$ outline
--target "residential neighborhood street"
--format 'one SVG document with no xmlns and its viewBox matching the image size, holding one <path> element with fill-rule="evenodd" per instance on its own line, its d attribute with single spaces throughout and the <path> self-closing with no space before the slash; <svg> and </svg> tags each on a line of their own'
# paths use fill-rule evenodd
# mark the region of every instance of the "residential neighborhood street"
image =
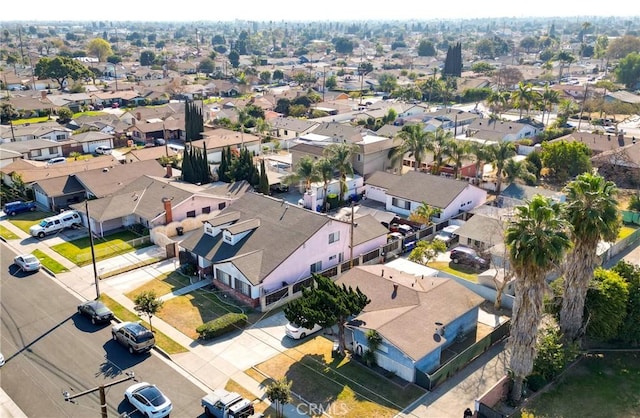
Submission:
<svg viewBox="0 0 640 418">
<path fill-rule="evenodd" d="M 194 341 L 157 317 L 152 318 L 154 327 L 187 348 L 189 352 L 170 356 L 170 361 L 181 374 L 202 388 L 210 390 L 224 386 L 228 379 L 232 379 L 260 398 L 266 399 L 265 388 L 243 371 L 299 344 L 284 336 L 284 326 L 287 322 L 282 312 L 266 317 L 241 333 L 231 335 L 206 343 Z M 462 371 L 434 391 L 425 395 L 399 415 L 403 417 L 441 417 L 451 416 L 473 407 L 474 400 L 505 374 L 505 358 L 502 344 L 498 344 Z M 67 267 L 71 271 L 51 276 L 53 280 L 81 301 L 96 298 L 96 292 L 92 264 L 79 268 L 49 248 L 61 238 L 50 237 L 42 241 L 27 237 L 25 233 L 3 218 L 0 224 L 22 238 L 3 243 L 21 253 L 30 252 L 37 248 Z M 160 275 L 175 270 L 178 261 L 170 259 L 99 281 L 100 292 L 106 294 L 127 308 L 133 310 L 133 302 L 123 294 Z M 159 250 L 155 245 L 134 252 L 97 262 L 96 267 L 98 275 L 157 256 Z M 287 417 L 303 416 L 304 408 L 299 408 L 295 400 L 284 408 Z M 207 284 L 206 280 L 200 281 L 179 292 L 185 292 Z M 19 412 L 12 412 L 3 405 L 3 416 L 20 416 Z M 162 295 L 164 300 L 172 295 Z M 6 358 L 13 354 L 4 352 Z"/>
</svg>

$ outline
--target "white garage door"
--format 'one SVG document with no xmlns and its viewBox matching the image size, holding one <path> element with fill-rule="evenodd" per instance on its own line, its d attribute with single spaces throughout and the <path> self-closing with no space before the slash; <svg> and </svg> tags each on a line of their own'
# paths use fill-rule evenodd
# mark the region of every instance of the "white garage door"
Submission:
<svg viewBox="0 0 640 418">
<path fill-rule="evenodd" d="M 47 195 L 34 188 L 34 193 L 35 201 L 46 208 L 50 210 L 49 201 Z"/>
<path fill-rule="evenodd" d="M 409 382 L 414 382 L 414 370 L 408 367 L 386 357 L 379 354 L 376 354 L 378 365 L 386 370 L 395 372 L 396 376 L 397 376 Z"/>
</svg>

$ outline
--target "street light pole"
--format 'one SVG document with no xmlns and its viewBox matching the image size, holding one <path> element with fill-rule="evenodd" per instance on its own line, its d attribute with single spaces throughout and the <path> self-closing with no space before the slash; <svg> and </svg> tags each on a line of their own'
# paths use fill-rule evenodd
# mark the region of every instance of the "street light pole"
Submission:
<svg viewBox="0 0 640 418">
<path fill-rule="evenodd" d="M 90 239 L 90 243 L 92 260 L 94 276 L 94 280 L 96 289 L 96 299 L 100 299 L 99 279 L 97 271 L 93 236 L 91 226 L 91 219 L 89 213 L 88 203 L 88 199 L 85 199 L 85 210 L 87 218 L 88 231 Z"/>
</svg>

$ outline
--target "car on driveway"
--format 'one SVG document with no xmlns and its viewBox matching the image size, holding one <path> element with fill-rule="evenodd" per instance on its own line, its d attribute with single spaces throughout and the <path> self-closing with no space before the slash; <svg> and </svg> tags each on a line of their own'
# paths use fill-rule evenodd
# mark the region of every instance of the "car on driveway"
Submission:
<svg viewBox="0 0 640 418">
<path fill-rule="evenodd" d="M 172 409 L 172 404 L 169 398 L 164 395 L 155 385 L 145 382 L 141 382 L 130 386 L 126 389 L 124 395 L 125 399 L 141 413 L 144 417 L 151 418 L 155 418 L 168 417 Z"/>
<path fill-rule="evenodd" d="M 112 150 L 110 147 L 104 146 L 99 146 L 95 149 L 95 153 L 98 154 L 104 155 L 108 155 L 112 154 Z"/>
<path fill-rule="evenodd" d="M 155 339 L 152 332 L 141 324 L 136 322 L 123 322 L 112 326 L 112 336 L 113 340 L 128 348 L 130 353 L 139 353 L 149 351 L 155 346 Z"/>
<path fill-rule="evenodd" d="M 22 271 L 27 272 L 32 272 L 40 270 L 41 266 L 41 262 L 38 258 L 31 254 L 23 254 L 15 257 L 14 262 Z"/>
<path fill-rule="evenodd" d="M 459 246 L 451 250 L 450 256 L 451 261 L 455 264 L 467 265 L 478 270 L 488 269 L 490 265 L 489 261 L 479 256 L 477 252 L 473 249 L 468 247 L 463 246 Z"/>
<path fill-rule="evenodd" d="M 30 211 L 35 211 L 37 208 L 35 202 L 31 201 L 26 202 L 24 201 L 15 201 L 13 202 L 9 202 L 4 205 L 3 209 L 4 213 L 10 216 L 14 216 L 19 213 Z"/>
<path fill-rule="evenodd" d="M 299 326 L 290 322 L 285 325 L 285 332 L 287 336 L 293 339 L 303 339 L 307 336 L 317 332 L 323 328 L 320 325 L 316 324 L 310 329 Z"/>
<path fill-rule="evenodd" d="M 461 227 L 458 225 L 449 225 L 440 231 L 434 238 L 435 239 L 444 242 L 448 247 L 457 240 L 458 236 L 457 237 L 456 231 Z"/>
<path fill-rule="evenodd" d="M 104 305 L 101 301 L 91 300 L 78 305 L 77 309 L 79 314 L 85 316 L 91 320 L 92 324 L 102 323 L 109 322 L 115 317 L 112 311 Z"/>
</svg>

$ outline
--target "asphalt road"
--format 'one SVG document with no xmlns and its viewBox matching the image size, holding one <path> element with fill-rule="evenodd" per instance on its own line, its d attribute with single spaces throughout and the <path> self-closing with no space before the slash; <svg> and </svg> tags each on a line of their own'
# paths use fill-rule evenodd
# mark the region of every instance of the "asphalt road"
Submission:
<svg viewBox="0 0 640 418">
<path fill-rule="evenodd" d="M 28 417 L 100 417 L 99 391 L 80 397 L 75 403 L 65 402 L 62 391 L 67 391 L 72 395 L 126 377 L 125 372 L 134 371 L 137 380 L 156 384 L 171 400 L 174 407 L 171 417 L 194 417 L 202 415 L 200 399 L 205 393 L 201 385 L 196 385 L 158 354 L 130 355 L 126 349 L 111 339 L 110 325 L 95 326 L 75 312 L 80 300 L 68 293 L 43 272 L 28 274 L 18 272 L 13 262 L 14 252 L 5 243 L 1 243 L 0 298 L 1 333 L 0 348 L 7 362 L 0 370 L 0 385 Z M 128 381 L 105 389 L 109 416 L 141 417 L 123 397 L 124 389 L 134 381 Z"/>
</svg>

